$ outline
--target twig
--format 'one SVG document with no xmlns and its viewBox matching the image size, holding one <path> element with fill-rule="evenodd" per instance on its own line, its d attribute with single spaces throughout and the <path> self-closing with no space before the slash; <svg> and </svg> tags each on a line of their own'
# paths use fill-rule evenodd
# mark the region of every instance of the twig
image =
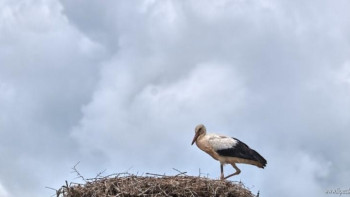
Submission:
<svg viewBox="0 0 350 197">
<path fill-rule="evenodd" d="M 95 179 L 99 178 L 101 175 L 102 174 L 106 171 L 106 169 L 98 173 L 95 177 Z"/>
<path fill-rule="evenodd" d="M 199 169 L 199 173 L 198 177 L 202 177 L 200 176 L 203 175 L 207 178 L 209 177 L 209 173 L 202 173 L 200 167 Z"/>
<path fill-rule="evenodd" d="M 56 194 L 51 195 L 51 196 L 55 196 L 56 195 L 58 197 L 59 195 L 59 193 L 58 193 L 60 190 L 61 189 L 57 190 L 56 189 L 46 186 L 45 188 L 49 189 L 54 190 Z"/>
<path fill-rule="evenodd" d="M 78 164 L 77 162 L 72 169 L 73 169 L 73 172 L 71 173 L 76 173 L 77 175 L 76 179 L 77 178 L 81 178 L 83 181 L 88 182 L 86 180 L 79 172 L 76 168 L 76 167 L 80 162 L 79 160 Z"/>
<path fill-rule="evenodd" d="M 49 187 L 46 186 L 45 188 L 50 189 L 56 191 L 58 191 L 56 189 Z"/>
<path fill-rule="evenodd" d="M 176 171 L 180 173 L 174 176 L 176 177 L 177 176 L 178 176 L 188 173 L 186 172 L 182 172 L 177 169 L 174 168 L 172 169 Z"/>
<path fill-rule="evenodd" d="M 146 173 L 146 175 L 159 176 L 163 177 L 167 175 L 163 175 L 151 173 Z"/>
</svg>

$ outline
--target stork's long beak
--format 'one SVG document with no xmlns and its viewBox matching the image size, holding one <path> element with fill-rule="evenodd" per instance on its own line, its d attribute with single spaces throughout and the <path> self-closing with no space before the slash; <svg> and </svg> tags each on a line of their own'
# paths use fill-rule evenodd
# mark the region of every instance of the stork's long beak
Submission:
<svg viewBox="0 0 350 197">
<path fill-rule="evenodd" d="M 191 144 L 192 146 L 194 144 L 197 139 L 199 135 L 200 134 L 196 133 Z"/>
</svg>

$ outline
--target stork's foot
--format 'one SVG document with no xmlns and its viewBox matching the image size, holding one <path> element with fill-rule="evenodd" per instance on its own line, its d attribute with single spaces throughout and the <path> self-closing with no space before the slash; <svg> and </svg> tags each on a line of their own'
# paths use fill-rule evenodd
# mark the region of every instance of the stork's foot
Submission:
<svg viewBox="0 0 350 197">
<path fill-rule="evenodd" d="M 239 171 L 241 170 L 237 171 L 234 173 L 225 177 L 223 176 L 225 175 L 221 174 L 220 179 L 220 180 L 224 180 L 236 175 L 240 174 L 241 171 Z"/>
<path fill-rule="evenodd" d="M 226 179 L 227 179 L 233 176 L 240 174 L 240 171 L 236 171 L 236 172 L 232 174 L 225 177 L 223 178 Z"/>
<path fill-rule="evenodd" d="M 236 169 L 236 172 L 232 174 L 225 177 L 224 179 L 226 179 L 236 175 L 240 174 L 241 170 L 234 164 L 231 165 Z"/>
</svg>

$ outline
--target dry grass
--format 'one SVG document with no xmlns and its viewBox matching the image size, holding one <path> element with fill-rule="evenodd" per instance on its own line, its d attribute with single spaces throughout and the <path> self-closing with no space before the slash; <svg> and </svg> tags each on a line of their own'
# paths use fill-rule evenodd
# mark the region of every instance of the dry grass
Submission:
<svg viewBox="0 0 350 197">
<path fill-rule="evenodd" d="M 98 197 L 121 196 L 190 196 L 220 196 L 237 197 L 255 197 L 248 189 L 246 189 L 242 183 L 237 183 L 226 181 L 214 180 L 202 177 L 183 175 L 186 173 L 181 173 L 175 176 L 169 176 L 149 174 L 146 176 L 139 176 L 127 173 L 121 173 L 104 177 L 91 179 L 87 179 L 85 184 L 80 184 L 74 183 L 68 184 L 68 182 L 58 190 L 56 192 L 58 197 Z"/>
</svg>

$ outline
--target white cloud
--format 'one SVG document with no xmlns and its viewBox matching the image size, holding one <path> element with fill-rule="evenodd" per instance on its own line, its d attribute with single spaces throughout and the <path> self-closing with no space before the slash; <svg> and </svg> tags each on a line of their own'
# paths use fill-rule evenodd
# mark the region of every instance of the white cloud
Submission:
<svg viewBox="0 0 350 197">
<path fill-rule="evenodd" d="M 75 146 L 73 140 L 68 136 L 69 129 L 81 116 L 80 110 L 82 103 L 87 102 L 97 78 L 96 69 L 101 57 L 105 57 L 105 52 L 102 46 L 91 41 L 70 24 L 65 16 L 61 14 L 62 7 L 57 1 L 2 1 L 0 8 L 0 57 L 1 61 L 0 70 L 0 113 L 1 123 L 0 140 L 1 148 L 0 155 L 2 159 L 0 171 L 0 179 L 6 181 L 7 191 L 16 196 L 36 196 L 40 193 L 45 195 L 45 186 L 51 185 L 49 175 L 60 171 L 48 173 L 55 166 L 61 165 L 65 166 L 66 162 L 73 164 L 77 161 L 68 161 L 76 151 L 67 151 Z M 62 158 L 65 158 L 58 165 L 57 158 Z"/>
<path fill-rule="evenodd" d="M 271 158 L 269 164 L 268 168 L 266 168 L 265 177 L 263 182 L 264 188 L 270 188 L 266 191 L 262 191 L 262 194 L 270 196 L 276 196 L 280 195 L 285 196 L 312 196 L 316 195 L 321 196 L 325 193 L 325 187 L 318 183 L 320 179 L 325 179 L 329 176 L 330 170 L 333 167 L 330 161 L 323 160 L 314 156 L 304 152 L 289 150 L 271 150 L 277 152 L 282 151 L 279 153 L 274 153 L 281 156 L 277 158 Z M 284 153 L 288 152 L 288 154 Z"/>
<path fill-rule="evenodd" d="M 7 191 L 4 186 L 0 183 L 0 196 L 5 197 L 10 197 L 9 193 Z"/>
<path fill-rule="evenodd" d="M 193 123 L 205 121 L 209 118 L 216 122 L 223 122 L 228 121 L 226 117 L 244 104 L 244 89 L 241 78 L 229 66 L 215 63 L 199 64 L 187 75 L 175 81 L 158 84 L 148 83 L 137 79 L 132 72 L 123 73 L 117 72 L 118 74 L 101 84 L 102 88 L 95 93 L 93 102 L 84 108 L 84 116 L 80 125 L 73 130 L 73 135 L 80 143 L 83 150 L 92 152 L 96 149 L 108 155 L 109 159 L 114 160 L 110 157 L 128 158 L 127 166 L 121 165 L 124 170 L 133 165 L 145 169 L 138 160 L 143 160 L 142 164 L 153 165 L 159 163 L 159 159 L 168 159 L 167 163 L 178 163 L 177 159 L 168 156 L 169 152 L 174 151 L 175 146 L 185 143 L 187 146 L 190 138 L 179 138 L 183 135 L 192 137 Z M 132 94 L 133 89 L 128 87 L 141 82 L 142 86 L 138 92 Z M 173 141 L 174 146 L 169 146 L 169 141 Z M 118 86 L 112 86 L 106 84 L 118 84 Z M 118 65 L 109 69 L 117 69 Z M 226 106 L 219 106 L 224 102 Z"/>
<path fill-rule="evenodd" d="M 347 87 L 348 89 L 350 86 L 350 60 L 349 60 L 345 62 L 339 70 L 335 71 L 335 77 L 336 83 L 339 83 L 339 85 L 343 85 Z"/>
</svg>

